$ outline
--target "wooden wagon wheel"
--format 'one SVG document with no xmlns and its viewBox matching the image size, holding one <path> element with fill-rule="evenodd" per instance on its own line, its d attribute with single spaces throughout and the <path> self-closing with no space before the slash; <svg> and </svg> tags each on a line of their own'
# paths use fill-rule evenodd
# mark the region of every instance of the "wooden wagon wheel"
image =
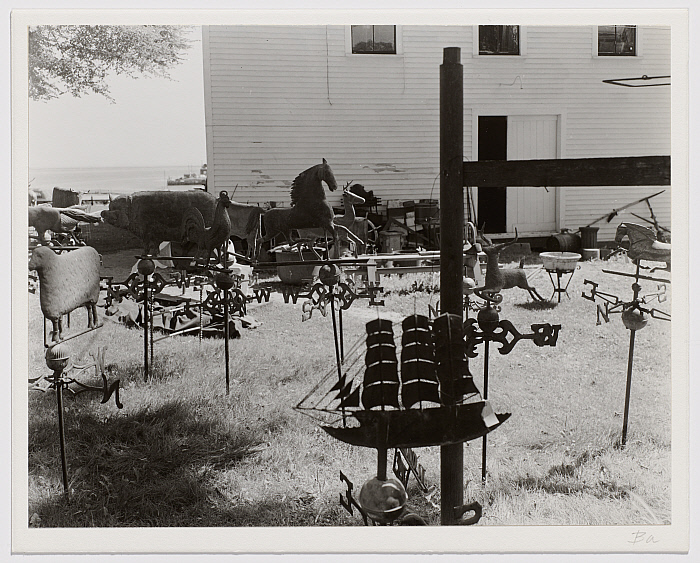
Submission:
<svg viewBox="0 0 700 563">
<path fill-rule="evenodd" d="M 376 254 L 378 249 L 379 243 L 379 238 L 378 234 L 380 230 L 380 226 L 375 226 L 368 218 L 367 223 L 367 233 L 366 254 Z"/>
</svg>

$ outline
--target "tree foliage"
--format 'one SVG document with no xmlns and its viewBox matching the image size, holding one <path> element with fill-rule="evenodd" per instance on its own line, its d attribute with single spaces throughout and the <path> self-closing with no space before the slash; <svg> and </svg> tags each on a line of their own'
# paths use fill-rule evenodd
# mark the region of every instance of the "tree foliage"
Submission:
<svg viewBox="0 0 700 563">
<path fill-rule="evenodd" d="M 70 92 L 75 98 L 91 92 L 102 95 L 113 102 L 106 80 L 109 74 L 122 74 L 136 78 L 141 75 L 165 77 L 169 78 L 169 69 L 183 61 L 183 52 L 191 46 L 191 41 L 187 36 L 188 26 L 156 25 L 127 26 L 123 25 L 43 25 L 29 27 L 29 48 L 28 66 L 29 70 L 29 95 L 31 99 L 45 101 Z"/>
</svg>

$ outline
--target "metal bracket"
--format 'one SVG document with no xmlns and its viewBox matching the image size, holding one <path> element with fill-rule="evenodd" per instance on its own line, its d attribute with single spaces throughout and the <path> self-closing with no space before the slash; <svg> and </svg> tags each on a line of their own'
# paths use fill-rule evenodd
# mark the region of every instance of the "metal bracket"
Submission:
<svg viewBox="0 0 700 563">
<path fill-rule="evenodd" d="M 116 407 L 120 409 L 124 407 L 120 401 L 119 396 L 120 380 L 115 381 L 109 386 L 105 372 L 105 347 L 99 347 L 96 354 L 89 353 L 94 362 L 83 365 L 74 365 L 63 371 L 60 378 L 56 379 L 50 376 L 48 379 L 52 382 L 52 387 L 56 385 L 61 385 L 75 396 L 86 391 L 101 391 L 103 395 L 100 402 L 104 404 L 114 395 Z M 103 382 L 102 386 L 94 386 L 83 384 L 75 378 L 81 375 L 87 370 L 94 367 L 95 369 L 95 375 L 100 375 Z M 76 370 L 76 375 L 71 377 L 66 377 L 71 370 Z M 76 390 L 69 387 L 72 383 L 80 387 Z"/>
<path fill-rule="evenodd" d="M 480 519 L 482 515 L 482 507 L 479 502 L 474 501 L 474 502 L 454 508 L 455 517 L 458 521 L 457 523 L 461 525 L 472 525 L 477 523 Z M 462 520 L 464 513 L 474 511 L 474 515 L 466 519 Z"/>
<path fill-rule="evenodd" d="M 370 521 L 374 525 L 373 521 L 369 519 L 366 513 L 352 495 L 354 487 L 353 483 L 340 471 L 340 480 L 346 483 L 347 489 L 345 493 L 345 498 L 343 497 L 343 493 L 340 493 L 340 504 L 353 516 L 353 505 L 359 511 L 365 525 L 369 525 Z"/>
<path fill-rule="evenodd" d="M 561 325 L 552 325 L 548 323 L 531 325 L 532 334 L 521 334 L 510 321 L 504 319 L 499 321 L 495 330 L 488 334 L 479 330 L 476 319 L 468 318 L 464 323 L 464 331 L 468 357 L 473 358 L 477 357 L 476 346 L 487 340 L 500 342 L 499 354 L 509 354 L 518 342 L 525 339 L 532 340 L 537 347 L 550 346 L 556 346 Z M 511 335 L 512 339 L 507 338 Z"/>
<path fill-rule="evenodd" d="M 428 492 L 429 488 L 425 481 L 425 469 L 418 461 L 418 457 L 411 448 L 396 448 L 392 470 L 395 475 L 407 489 L 411 472 L 414 475 L 419 486 L 423 492 Z"/>
</svg>

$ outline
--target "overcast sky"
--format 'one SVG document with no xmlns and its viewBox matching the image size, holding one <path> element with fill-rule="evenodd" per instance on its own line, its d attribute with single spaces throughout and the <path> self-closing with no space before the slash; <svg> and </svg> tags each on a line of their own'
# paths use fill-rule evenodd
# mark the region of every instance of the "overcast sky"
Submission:
<svg viewBox="0 0 700 563">
<path fill-rule="evenodd" d="M 76 99 L 69 94 L 47 102 L 29 101 L 29 163 L 31 168 L 118 166 L 166 166 L 200 165 L 206 161 L 201 31 L 198 26 L 193 32 L 194 45 L 186 53 L 187 60 L 170 71 L 173 80 L 145 77 L 137 79 L 116 75 L 109 80 L 110 92 L 116 104 L 95 93 Z"/>
</svg>

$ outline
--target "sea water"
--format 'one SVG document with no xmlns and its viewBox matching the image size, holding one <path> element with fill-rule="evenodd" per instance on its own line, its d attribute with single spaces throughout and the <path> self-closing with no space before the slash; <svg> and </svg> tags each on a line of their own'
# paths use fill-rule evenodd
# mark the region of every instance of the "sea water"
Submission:
<svg viewBox="0 0 700 563">
<path fill-rule="evenodd" d="M 58 168 L 29 168 L 29 189 L 38 191 L 47 199 L 51 199 L 54 186 L 86 194 L 104 194 L 121 195 L 138 191 L 190 189 L 202 186 L 167 186 L 168 178 L 178 178 L 186 174 L 199 174 L 200 165 L 186 165 L 182 166 L 112 167 Z"/>
</svg>

